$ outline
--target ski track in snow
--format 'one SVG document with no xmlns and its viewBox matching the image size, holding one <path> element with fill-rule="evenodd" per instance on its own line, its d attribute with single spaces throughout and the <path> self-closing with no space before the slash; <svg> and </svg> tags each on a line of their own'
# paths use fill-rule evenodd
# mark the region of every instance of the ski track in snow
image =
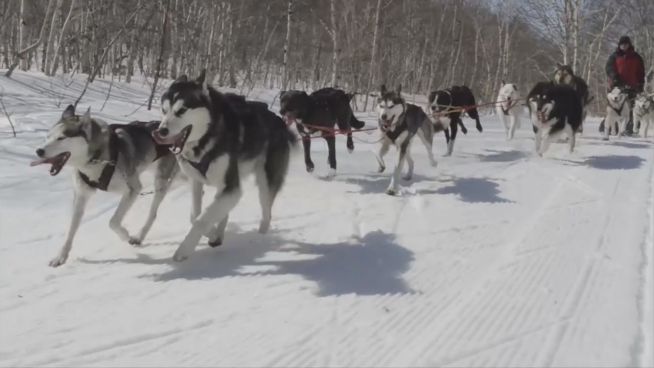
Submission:
<svg viewBox="0 0 654 368">
<path fill-rule="evenodd" d="M 32 154 L 63 109 L 77 97 L 83 85 L 82 77 L 51 78 L 16 71 L 13 81 L 0 76 L 5 101 L 20 134 L 16 140 L 8 138 L 8 126 L 0 119 L 0 266 L 0 366 L 131 366 L 135 365 L 234 366 L 647 366 L 653 363 L 652 331 L 653 263 L 654 144 L 642 138 L 599 140 L 596 119 L 590 119 L 573 155 L 566 152 L 566 144 L 554 144 L 544 159 L 534 155 L 531 128 L 526 122 L 509 143 L 494 116 L 483 116 L 484 133 L 461 134 L 452 157 L 442 157 L 445 147 L 442 135 L 434 137 L 434 150 L 439 166 L 431 169 L 418 139 L 413 148 L 415 180 L 402 182 L 401 196 L 384 195 L 397 155 L 392 149 L 387 156 L 387 172 L 376 173 L 375 157 L 377 133 L 358 133 L 354 153 L 347 154 L 343 137 L 337 138 L 338 175 L 327 180 L 326 146 L 319 139 L 312 145 L 316 174 L 305 173 L 300 147 L 294 151 L 287 181 L 273 208 L 272 231 L 265 235 L 258 234 L 259 208 L 252 180 L 245 183 L 245 196 L 230 217 L 224 245 L 214 250 L 202 243 L 190 259 L 178 265 L 170 258 L 189 227 L 190 195 L 184 179 L 176 180 L 143 247 L 135 248 L 121 242 L 107 225 L 119 198 L 101 193 L 91 199 L 67 264 L 55 270 L 46 266 L 64 241 L 71 209 L 70 169 L 52 178 L 44 167 L 28 167 Z M 109 81 L 94 81 L 80 106 L 112 122 L 158 118 L 157 111 L 136 110 L 148 97 L 147 85 L 116 83 L 103 111 Z M 145 173 L 143 193 L 124 222 L 132 233 L 138 230 L 149 205 L 151 176 Z M 250 98 L 271 102 L 278 91 L 254 90 Z M 360 114 L 369 125 L 376 124 L 371 114 Z"/>
</svg>

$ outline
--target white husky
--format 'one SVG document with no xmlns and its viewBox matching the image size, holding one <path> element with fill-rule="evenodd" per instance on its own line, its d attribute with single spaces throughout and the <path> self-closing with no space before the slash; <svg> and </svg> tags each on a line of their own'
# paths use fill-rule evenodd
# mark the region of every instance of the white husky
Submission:
<svg viewBox="0 0 654 368">
<path fill-rule="evenodd" d="M 610 130 L 615 127 L 618 132 L 618 136 L 622 136 L 626 130 L 627 123 L 629 119 L 631 108 L 628 101 L 628 94 L 621 87 L 614 87 L 607 95 L 607 113 L 605 121 L 604 135 L 603 140 L 608 140 Z"/>
<path fill-rule="evenodd" d="M 502 80 L 502 86 L 499 91 L 496 101 L 498 102 L 496 106 L 496 114 L 504 125 L 507 139 L 509 140 L 513 139 L 515 132 L 520 126 L 520 122 L 519 118 L 520 110 L 519 102 L 520 98 L 516 84 L 510 83 L 506 83 Z"/>
<path fill-rule="evenodd" d="M 644 93 L 640 93 L 637 97 L 634 104 L 633 121 L 634 119 L 634 133 L 637 134 L 639 133 L 639 129 L 637 127 L 637 123 L 640 122 L 644 127 L 643 137 L 647 138 L 648 130 L 650 123 L 654 123 L 654 94 L 650 95 Z"/>
</svg>

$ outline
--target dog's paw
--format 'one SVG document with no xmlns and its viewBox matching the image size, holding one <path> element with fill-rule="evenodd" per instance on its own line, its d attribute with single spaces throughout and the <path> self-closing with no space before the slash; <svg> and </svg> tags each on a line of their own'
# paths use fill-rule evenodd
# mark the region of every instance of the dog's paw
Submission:
<svg viewBox="0 0 654 368">
<path fill-rule="evenodd" d="M 181 262 L 187 259 L 188 259 L 188 255 L 183 252 L 179 250 L 177 251 L 176 251 L 173 257 L 173 261 L 177 262 Z"/>
<path fill-rule="evenodd" d="M 66 262 L 67 258 L 67 255 L 60 255 L 54 258 L 49 262 L 49 266 L 52 267 L 57 267 L 62 265 Z"/>
<path fill-rule="evenodd" d="M 331 167 L 327 173 L 326 177 L 327 179 L 331 179 L 335 177 L 336 175 L 336 169 Z"/>
<path fill-rule="evenodd" d="M 431 160 L 430 162 L 430 166 L 432 167 L 436 167 L 438 166 L 438 162 L 435 160 Z"/>
<path fill-rule="evenodd" d="M 412 179 L 412 174 L 405 174 L 402 178 L 404 179 L 402 180 L 409 181 Z"/>
<path fill-rule="evenodd" d="M 601 138 L 603 139 L 601 140 L 605 141 L 609 141 L 609 137 L 605 136 Z"/>
<path fill-rule="evenodd" d="M 378 173 L 383 173 L 385 171 L 386 167 L 384 166 L 379 166 L 378 169 Z"/>
<path fill-rule="evenodd" d="M 393 188 L 388 188 L 385 193 L 389 195 L 394 196 L 397 194 L 397 190 Z"/>
<path fill-rule="evenodd" d="M 142 240 L 136 237 L 130 237 L 128 241 L 129 244 L 135 247 L 140 247 L 142 244 Z"/>
<path fill-rule="evenodd" d="M 217 247 L 222 245 L 222 238 L 220 238 L 213 240 L 209 240 L 208 245 L 213 248 Z"/>
<path fill-rule="evenodd" d="M 260 234 L 264 234 L 267 233 L 270 227 L 270 222 L 266 222 L 262 221 L 260 224 L 258 231 Z"/>
<path fill-rule="evenodd" d="M 313 163 L 309 164 L 306 164 L 306 170 L 308 173 L 312 173 L 314 171 L 314 167 Z"/>
</svg>

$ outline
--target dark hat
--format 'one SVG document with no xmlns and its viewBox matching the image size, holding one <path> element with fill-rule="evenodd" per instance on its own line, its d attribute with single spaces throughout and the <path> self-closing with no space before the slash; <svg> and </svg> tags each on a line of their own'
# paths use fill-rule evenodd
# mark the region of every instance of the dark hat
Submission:
<svg viewBox="0 0 654 368">
<path fill-rule="evenodd" d="M 633 45 L 632 44 L 630 37 L 626 36 L 622 36 L 619 40 L 618 45 L 625 44 Z"/>
</svg>

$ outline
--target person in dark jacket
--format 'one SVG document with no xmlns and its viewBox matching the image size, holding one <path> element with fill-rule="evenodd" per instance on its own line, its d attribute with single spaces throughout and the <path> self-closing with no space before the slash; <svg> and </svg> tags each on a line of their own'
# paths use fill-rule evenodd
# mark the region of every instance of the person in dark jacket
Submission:
<svg viewBox="0 0 654 368">
<path fill-rule="evenodd" d="M 635 50 L 630 38 L 627 36 L 622 36 L 619 40 L 618 47 L 609 57 L 606 64 L 606 73 L 609 79 L 609 90 L 616 86 L 627 87 L 629 94 L 629 102 L 633 111 L 633 103 L 636 95 L 643 91 L 645 78 L 645 71 L 643 59 Z M 631 116 L 627 128 L 627 133 L 632 135 L 633 127 Z"/>
</svg>

